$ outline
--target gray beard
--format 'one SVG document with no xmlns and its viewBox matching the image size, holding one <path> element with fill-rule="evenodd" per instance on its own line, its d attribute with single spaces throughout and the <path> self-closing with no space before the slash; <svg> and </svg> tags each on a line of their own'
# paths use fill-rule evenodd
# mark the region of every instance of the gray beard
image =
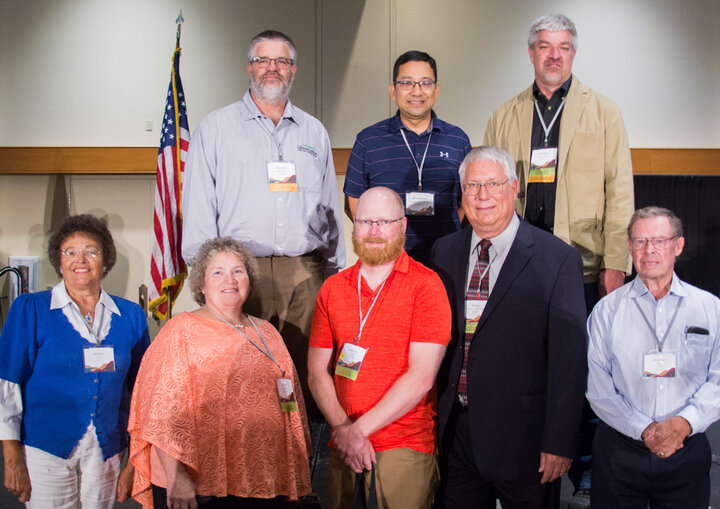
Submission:
<svg viewBox="0 0 720 509">
<path fill-rule="evenodd" d="M 272 104 L 284 103 L 287 99 L 292 86 L 292 82 L 286 85 L 279 87 L 265 87 L 253 80 L 251 80 L 251 89 L 254 95 L 261 101 L 265 103 Z"/>
</svg>

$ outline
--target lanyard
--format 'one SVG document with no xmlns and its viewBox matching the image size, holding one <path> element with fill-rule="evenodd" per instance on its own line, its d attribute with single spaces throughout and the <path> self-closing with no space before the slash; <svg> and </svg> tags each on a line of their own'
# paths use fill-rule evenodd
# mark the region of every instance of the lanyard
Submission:
<svg viewBox="0 0 720 509">
<path fill-rule="evenodd" d="M 544 120 L 543 115 L 540 110 L 537 99 L 534 101 L 535 107 L 540 121 L 544 131 L 544 144 L 547 148 L 549 134 L 562 110 L 564 106 L 565 98 L 563 96 L 561 103 L 556 112 L 549 125 L 549 126 L 546 125 Z"/>
<path fill-rule="evenodd" d="M 254 346 L 275 364 L 281 372 L 283 379 L 285 376 L 285 371 L 282 369 L 269 348 L 263 336 L 250 316 L 246 314 L 245 315 L 250 321 L 261 340 L 265 349 L 262 348 L 256 343 L 239 328 L 232 324 L 216 313 L 205 304 L 204 307 L 220 320 L 235 330 L 243 336 Z"/>
<path fill-rule="evenodd" d="M 275 135 L 275 131 L 270 131 L 265 124 L 262 117 L 254 117 L 259 122 L 262 128 L 271 139 L 272 142 L 276 145 L 278 153 L 278 157 L 279 161 L 283 161 L 283 141 L 277 139 Z"/>
<path fill-rule="evenodd" d="M 82 322 L 86 327 L 93 341 L 95 342 L 96 346 L 100 346 L 101 341 L 99 337 L 95 332 L 92 326 L 89 324 L 87 319 L 81 313 L 77 306 L 74 302 L 70 304 L 71 309 L 73 310 L 77 317 L 79 317 Z M 99 323 L 97 329 L 102 331 L 103 320 L 104 322 L 105 313 L 101 311 Z"/>
<path fill-rule="evenodd" d="M 636 305 L 641 314 L 645 321 L 649 329 L 653 335 L 656 343 L 658 347 L 658 351 L 662 353 L 662 348 L 666 339 L 667 339 L 669 333 L 678 313 L 682 300 L 680 296 L 674 313 L 669 323 L 666 331 L 661 341 L 657 336 L 654 329 L 651 325 L 647 317 L 641 308 L 639 304 L 637 299 L 634 299 Z"/>
<path fill-rule="evenodd" d="M 403 128 L 401 128 L 400 131 L 406 145 L 416 167 L 418 174 L 418 190 L 422 192 L 422 173 L 426 156 L 429 146 L 431 140 L 432 132 L 429 132 L 428 139 L 422 159 L 420 165 L 418 165 L 417 161 L 408 142 Z"/>
<path fill-rule="evenodd" d="M 360 321 L 359 332 L 357 336 L 354 341 L 355 344 L 358 344 L 362 334 L 365 324 L 387 281 L 392 270 L 392 267 L 383 281 L 368 310 L 364 318 L 362 314 L 361 297 L 361 272 L 358 268 L 357 292 L 358 290 L 358 306 Z"/>
</svg>

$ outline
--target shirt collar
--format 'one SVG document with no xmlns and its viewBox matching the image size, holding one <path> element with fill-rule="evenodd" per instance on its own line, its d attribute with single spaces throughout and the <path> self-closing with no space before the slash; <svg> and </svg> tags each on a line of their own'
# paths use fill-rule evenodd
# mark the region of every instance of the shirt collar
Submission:
<svg viewBox="0 0 720 509">
<path fill-rule="evenodd" d="M 564 82 L 554 93 L 550 100 L 557 98 L 561 98 L 566 96 L 568 92 L 571 85 L 572 79 L 572 74 L 569 79 Z M 532 90 L 534 98 L 542 102 L 546 103 L 549 101 L 539 89 L 536 82 L 533 82 Z"/>
<path fill-rule="evenodd" d="M 251 96 L 250 90 L 247 90 L 241 101 L 242 107 L 242 120 L 245 121 L 257 118 L 267 118 L 260 110 L 256 103 L 253 100 Z M 283 114 L 283 119 L 286 118 L 301 126 L 301 118 L 296 109 L 288 98 Z"/>
<path fill-rule="evenodd" d="M 654 302 L 656 300 L 647 287 L 640 277 L 636 276 L 632 283 L 630 291 L 630 297 L 632 298 L 643 297 L 649 295 Z M 673 273 L 670 289 L 667 295 L 672 295 L 680 297 L 687 297 L 688 295 L 683 283 L 674 272 Z"/>
<path fill-rule="evenodd" d="M 61 309 L 74 303 L 67 291 L 64 280 L 62 280 L 52 289 L 50 309 Z M 109 311 L 118 315 L 121 315 L 120 311 L 113 299 L 101 288 L 101 292 L 99 302 Z"/>
<path fill-rule="evenodd" d="M 395 115 L 395 116 L 391 118 L 390 125 L 390 132 L 398 132 L 402 129 L 411 132 L 403 123 L 400 117 L 399 109 Z M 431 110 L 431 123 L 429 128 L 424 132 L 419 135 L 423 136 L 431 132 L 442 132 L 442 127 L 437 120 L 437 116 L 433 110 Z"/>
<path fill-rule="evenodd" d="M 513 213 L 513 217 L 507 227 L 499 234 L 491 239 L 491 248 L 494 248 L 496 251 L 501 253 L 510 248 L 514 240 L 518 230 L 520 222 L 518 218 L 517 214 Z M 482 239 L 473 229 L 471 240 L 471 247 L 470 254 L 475 253 Z"/>
</svg>

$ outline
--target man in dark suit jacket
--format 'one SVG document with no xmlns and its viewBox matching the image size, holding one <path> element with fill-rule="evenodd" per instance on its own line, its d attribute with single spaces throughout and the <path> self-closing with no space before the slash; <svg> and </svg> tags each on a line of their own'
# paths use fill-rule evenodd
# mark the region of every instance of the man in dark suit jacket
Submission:
<svg viewBox="0 0 720 509">
<path fill-rule="evenodd" d="M 480 147 L 468 153 L 459 170 L 463 193 L 463 206 L 471 227 L 439 239 L 432 249 L 431 264 L 444 282 L 453 312 L 452 339 L 438 376 L 439 398 L 439 429 L 442 485 L 436 499 L 438 507 L 457 508 L 494 507 L 498 497 L 504 509 L 559 507 L 559 479 L 569 469 L 577 441 L 586 383 L 586 349 L 585 314 L 581 259 L 577 251 L 554 236 L 519 219 L 513 210 L 518 188 L 514 159 L 497 147 Z"/>
</svg>

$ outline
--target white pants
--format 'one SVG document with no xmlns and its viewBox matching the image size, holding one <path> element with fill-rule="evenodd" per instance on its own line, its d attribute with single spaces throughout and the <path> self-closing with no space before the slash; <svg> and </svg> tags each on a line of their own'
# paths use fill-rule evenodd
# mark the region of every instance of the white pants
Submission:
<svg viewBox="0 0 720 509">
<path fill-rule="evenodd" d="M 67 460 L 30 446 L 25 446 L 26 463 L 31 483 L 31 497 L 26 506 L 31 509 L 99 509 L 103 508 L 112 509 L 115 501 L 117 481 L 121 464 L 120 454 L 103 461 L 102 454 L 96 435 L 95 428 L 92 421 L 85 434 L 73 450 Z"/>
</svg>

